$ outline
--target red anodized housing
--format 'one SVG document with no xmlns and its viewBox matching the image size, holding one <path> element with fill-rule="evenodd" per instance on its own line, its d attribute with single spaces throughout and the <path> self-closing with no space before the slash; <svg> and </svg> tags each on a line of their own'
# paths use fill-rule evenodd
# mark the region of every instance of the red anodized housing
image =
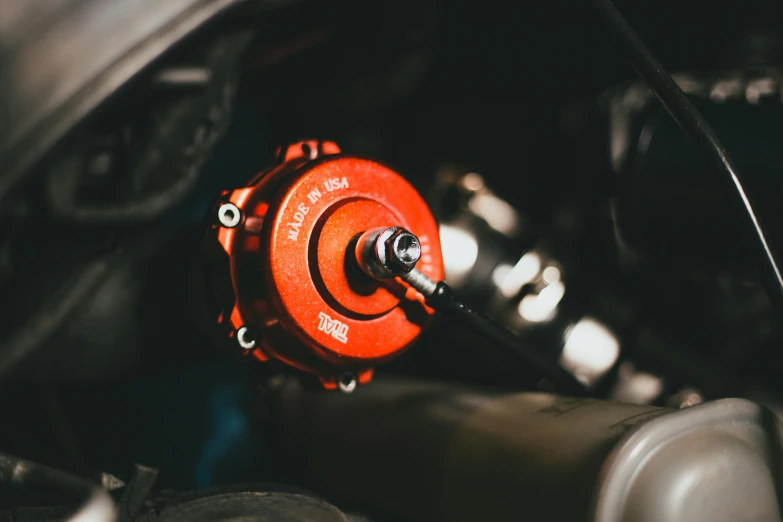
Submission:
<svg viewBox="0 0 783 522">
<path fill-rule="evenodd" d="M 417 268 L 434 280 L 443 279 L 443 265 L 437 225 L 425 201 L 411 185 L 394 171 L 375 161 L 342 155 L 333 142 L 306 141 L 289 146 L 278 154 L 278 164 L 254 178 L 247 187 L 224 193 L 216 208 L 221 217 L 210 229 L 210 238 L 227 255 L 230 292 L 225 293 L 218 322 L 229 326 L 230 335 L 259 360 L 276 359 L 318 377 L 327 389 L 337 388 L 341 375 L 357 376 L 353 384 L 370 381 L 373 366 L 401 354 L 418 336 L 432 314 L 420 294 L 399 279 L 381 283 L 355 276 L 347 266 L 351 240 L 365 231 L 380 227 L 402 226 L 420 238 L 422 255 Z"/>
</svg>

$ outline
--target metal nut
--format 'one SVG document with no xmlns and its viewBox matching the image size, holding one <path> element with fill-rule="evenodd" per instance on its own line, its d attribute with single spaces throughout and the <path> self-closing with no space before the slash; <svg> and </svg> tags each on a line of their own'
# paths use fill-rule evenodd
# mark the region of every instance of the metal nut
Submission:
<svg viewBox="0 0 783 522">
<path fill-rule="evenodd" d="M 229 202 L 221 205 L 218 210 L 217 216 L 221 225 L 227 228 L 234 228 L 240 224 L 242 217 L 241 212 L 237 206 Z"/>
<path fill-rule="evenodd" d="M 421 256 L 421 246 L 417 237 L 410 232 L 403 228 L 397 228 L 384 242 L 387 268 L 392 272 L 396 274 L 404 274 L 409 272 L 414 269 Z"/>
</svg>

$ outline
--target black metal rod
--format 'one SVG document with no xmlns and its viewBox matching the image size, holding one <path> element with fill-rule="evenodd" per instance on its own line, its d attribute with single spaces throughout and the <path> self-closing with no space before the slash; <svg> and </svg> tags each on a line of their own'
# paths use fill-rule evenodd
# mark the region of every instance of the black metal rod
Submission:
<svg viewBox="0 0 783 522">
<path fill-rule="evenodd" d="M 704 117 L 675 82 L 610 0 L 592 0 L 608 27 L 622 44 L 630 60 L 639 74 L 649 85 L 662 104 L 684 132 L 703 150 L 716 170 L 730 178 L 744 207 L 760 248 L 761 270 L 767 280 L 767 293 L 776 306 L 783 306 L 783 278 L 779 263 L 770 245 L 760 220 L 748 195 L 745 190 L 740 176 L 715 132 Z"/>
<path fill-rule="evenodd" d="M 457 321 L 473 331 L 487 338 L 525 365 L 533 368 L 560 390 L 565 393 L 576 396 L 584 396 L 588 395 L 586 388 L 572 375 L 560 366 L 555 361 L 548 358 L 538 350 L 525 343 L 516 335 L 503 326 L 482 315 L 475 312 L 460 301 L 449 287 L 442 281 L 437 283 L 431 293 L 426 285 L 416 285 L 416 278 L 427 278 L 419 272 L 414 270 L 412 279 L 409 274 L 405 279 L 424 294 L 427 303 L 439 312 Z"/>
</svg>

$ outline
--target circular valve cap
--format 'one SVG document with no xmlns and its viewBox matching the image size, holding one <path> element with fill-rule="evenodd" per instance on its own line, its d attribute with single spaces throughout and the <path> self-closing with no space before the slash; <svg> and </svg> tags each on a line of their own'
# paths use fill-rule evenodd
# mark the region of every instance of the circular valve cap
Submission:
<svg viewBox="0 0 783 522">
<path fill-rule="evenodd" d="M 280 164 L 254 178 L 247 187 L 225 194 L 218 204 L 211 233 L 229 265 L 224 267 L 227 291 L 219 322 L 228 325 L 233 336 L 243 327 L 257 333 L 259 340 L 249 352 L 262 360 L 273 358 L 318 376 L 327 388 L 335 388 L 346 375 L 356 375 L 360 384 L 370 379 L 372 366 L 400 354 L 416 339 L 432 313 L 421 296 L 400 279 L 378 282 L 364 275 L 355 265 L 356 239 L 368 230 L 402 226 L 420 239 L 420 257 L 415 267 L 435 280 L 443 279 L 443 266 L 437 225 L 426 203 L 411 185 L 390 168 L 370 160 L 344 156 L 334 143 L 310 141 L 293 145 L 280 153 Z"/>
</svg>

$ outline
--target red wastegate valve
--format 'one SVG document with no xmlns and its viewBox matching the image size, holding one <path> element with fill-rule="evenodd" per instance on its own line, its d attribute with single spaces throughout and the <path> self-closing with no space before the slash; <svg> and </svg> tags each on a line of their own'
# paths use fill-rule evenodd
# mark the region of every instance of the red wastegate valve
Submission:
<svg viewBox="0 0 783 522">
<path fill-rule="evenodd" d="M 207 237 L 220 259 L 217 298 L 220 309 L 218 319 L 238 346 L 262 361 L 274 359 L 317 376 L 325 388 L 348 392 L 371 379 L 373 367 L 400 354 L 417 338 L 433 312 L 420 294 L 393 274 L 397 265 L 403 270 L 413 267 L 437 281 L 443 279 L 443 264 L 437 224 L 424 200 L 411 185 L 393 170 L 375 161 L 343 155 L 335 143 L 315 140 L 297 143 L 279 151 L 277 164 L 253 178 L 246 187 L 224 193 L 216 205 L 214 222 Z M 389 268 L 382 278 L 368 277 L 385 265 Z M 362 261 L 371 255 L 375 264 Z"/>
</svg>

